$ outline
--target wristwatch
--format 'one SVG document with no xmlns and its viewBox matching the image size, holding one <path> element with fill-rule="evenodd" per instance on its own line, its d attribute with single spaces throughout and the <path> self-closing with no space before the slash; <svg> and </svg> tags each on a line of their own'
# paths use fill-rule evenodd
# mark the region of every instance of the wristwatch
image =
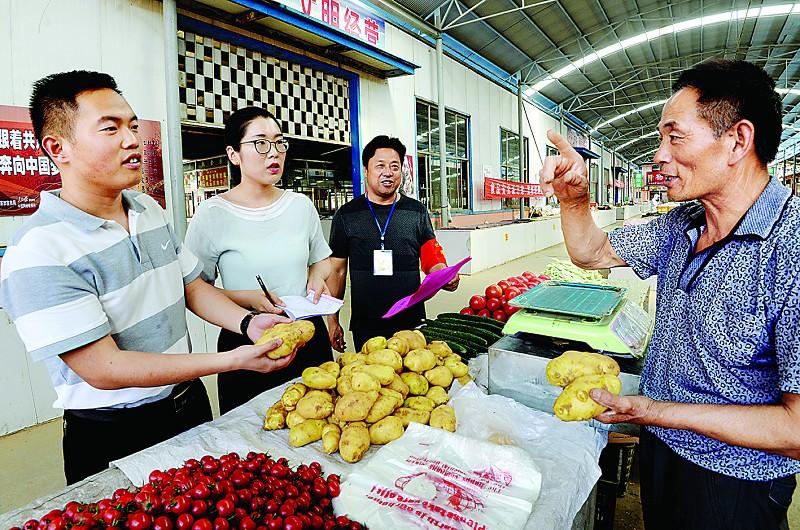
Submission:
<svg viewBox="0 0 800 530">
<path fill-rule="evenodd" d="M 242 335 L 246 337 L 248 336 L 247 331 L 250 323 L 254 316 L 255 316 L 261 313 L 257 311 L 250 311 L 242 320 L 240 324 L 240 330 Z"/>
</svg>

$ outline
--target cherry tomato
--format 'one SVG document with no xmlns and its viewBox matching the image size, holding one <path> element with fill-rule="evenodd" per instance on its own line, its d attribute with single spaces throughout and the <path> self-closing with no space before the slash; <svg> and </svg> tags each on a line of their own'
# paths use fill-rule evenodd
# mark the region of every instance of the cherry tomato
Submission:
<svg viewBox="0 0 800 530">
<path fill-rule="evenodd" d="M 460 314 L 467 315 L 474 315 L 475 313 L 475 311 L 470 307 L 465 307 L 460 310 Z"/>
<path fill-rule="evenodd" d="M 509 280 L 502 280 L 497 283 L 497 287 L 498 287 L 503 290 L 507 289 L 510 285 Z M 487 296 L 489 296 L 488 293 Z"/>
<path fill-rule="evenodd" d="M 504 290 L 504 295 L 508 301 L 509 300 L 510 300 L 517 296 L 521 294 L 520 290 L 512 287 Z"/>
<path fill-rule="evenodd" d="M 238 526 L 240 530 L 256 530 L 257 525 L 250 516 L 246 516 L 240 520 Z"/>
<path fill-rule="evenodd" d="M 151 517 L 148 513 L 139 512 L 137 513 L 133 513 L 128 516 L 127 525 L 130 530 L 149 530 L 153 522 Z"/>
<path fill-rule="evenodd" d="M 210 520 L 206 518 L 202 518 L 194 522 L 192 526 L 192 530 L 213 530 L 213 525 Z"/>
<path fill-rule="evenodd" d="M 170 511 L 175 514 L 179 515 L 188 512 L 192 506 L 192 502 L 190 498 L 184 495 L 178 495 L 171 500 L 170 507 Z"/>
<path fill-rule="evenodd" d="M 486 300 L 483 296 L 479 295 L 475 295 L 470 298 L 469 307 L 473 310 L 477 311 L 485 308 L 486 304 Z"/>
<path fill-rule="evenodd" d="M 271 519 L 267 525 L 267 526 L 269 530 L 282 530 L 283 528 L 283 519 L 278 516 Z"/>
<path fill-rule="evenodd" d="M 34 530 L 38 529 L 39 521 L 35 519 L 32 519 L 27 521 L 22 525 L 22 529 L 25 530 Z"/>
<path fill-rule="evenodd" d="M 336 482 L 329 481 L 327 484 L 328 494 L 330 497 L 334 498 L 339 496 L 340 492 L 340 483 Z"/>
<path fill-rule="evenodd" d="M 502 296 L 502 292 L 501 288 L 496 285 L 489 285 L 485 290 L 485 296 L 488 298 L 494 297 L 495 298 L 499 298 Z"/>
<path fill-rule="evenodd" d="M 113 508 L 108 508 L 102 512 L 101 517 L 107 526 L 116 526 L 120 521 L 122 517 L 122 513 L 118 510 Z"/>
<path fill-rule="evenodd" d="M 233 515 L 235 508 L 235 504 L 231 500 L 226 498 L 221 500 L 216 503 L 216 508 L 218 513 L 220 517 L 226 518 Z"/>
<path fill-rule="evenodd" d="M 494 319 L 501 322 L 505 322 L 507 320 L 507 316 L 505 312 L 501 309 L 498 310 L 493 312 L 491 316 Z"/>
<path fill-rule="evenodd" d="M 301 518 L 297 516 L 289 516 L 284 520 L 283 530 L 303 530 L 304 526 Z"/>
<path fill-rule="evenodd" d="M 476 313 L 478 317 L 479 316 L 489 318 L 491 317 L 491 314 L 489 310 L 484 308 L 485 309 L 482 309 Z"/>
<path fill-rule="evenodd" d="M 502 303 L 499 298 L 491 297 L 492 298 L 487 298 L 486 303 L 486 309 L 491 312 L 497 311 L 501 307 Z"/>
<path fill-rule="evenodd" d="M 190 513 L 196 517 L 200 517 L 206 514 L 208 510 L 208 501 L 198 499 L 193 501 L 191 506 Z"/>
<path fill-rule="evenodd" d="M 187 513 L 182 514 L 177 517 L 175 526 L 176 526 L 177 530 L 191 530 L 194 523 L 194 518 L 191 514 Z"/>
<path fill-rule="evenodd" d="M 511 305 L 507 302 L 503 304 L 503 310 L 506 314 L 509 317 L 519 311 L 522 308 Z"/>
<path fill-rule="evenodd" d="M 173 524 L 171 519 L 165 516 L 158 516 L 154 521 L 152 526 L 152 530 L 173 530 Z"/>
<path fill-rule="evenodd" d="M 227 519 L 222 517 L 218 517 L 214 519 L 213 526 L 213 530 L 230 530 L 230 524 Z"/>
</svg>

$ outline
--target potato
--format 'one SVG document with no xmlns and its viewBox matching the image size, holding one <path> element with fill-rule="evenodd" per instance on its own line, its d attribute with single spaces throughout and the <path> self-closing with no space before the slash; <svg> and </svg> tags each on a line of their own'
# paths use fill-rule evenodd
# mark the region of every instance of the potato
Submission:
<svg viewBox="0 0 800 530">
<path fill-rule="evenodd" d="M 395 333 L 394 336 L 395 337 L 403 338 L 408 344 L 409 351 L 420 348 L 425 348 L 427 341 L 421 333 L 408 330 L 403 330 Z"/>
<path fill-rule="evenodd" d="M 348 424 L 342 431 L 339 442 L 339 451 L 343 459 L 347 462 L 351 463 L 358 462 L 370 447 L 370 437 L 368 429 L 365 426 L 353 424 Z"/>
<path fill-rule="evenodd" d="M 402 406 L 404 399 L 403 395 L 399 392 L 388 388 L 381 388 L 379 391 L 380 395 L 392 397 L 396 402 L 396 406 Z"/>
<path fill-rule="evenodd" d="M 386 386 L 388 388 L 397 391 L 403 396 L 403 400 L 409 394 L 410 390 L 408 384 L 404 381 L 400 375 L 395 374 L 393 379 L 391 383 Z"/>
<path fill-rule="evenodd" d="M 365 420 L 368 423 L 374 423 L 391 414 L 399 405 L 394 397 L 381 394 L 372 406 Z"/>
<path fill-rule="evenodd" d="M 276 430 L 284 428 L 286 419 L 287 412 L 281 400 L 277 400 L 268 410 L 266 414 L 263 426 L 264 430 Z"/>
<path fill-rule="evenodd" d="M 346 376 L 351 377 L 355 372 L 359 370 L 359 367 L 366 366 L 365 361 L 359 360 L 352 362 L 343 366 L 340 371 L 340 376 Z"/>
<path fill-rule="evenodd" d="M 461 377 L 467 374 L 469 370 L 468 366 L 462 362 L 458 361 L 445 361 L 445 366 L 450 370 L 454 377 Z"/>
<path fill-rule="evenodd" d="M 351 377 L 351 386 L 354 391 L 367 392 L 375 390 L 376 391 L 381 388 L 379 381 L 370 374 L 363 372 L 356 372 Z"/>
<path fill-rule="evenodd" d="M 619 366 L 613 358 L 597 353 L 568 350 L 558 357 L 549 361 L 546 367 L 546 375 L 548 382 L 554 385 L 565 387 L 581 376 L 597 374 L 598 375 L 608 374 L 617 376 L 620 372 Z"/>
<path fill-rule="evenodd" d="M 308 367 L 302 371 L 302 378 L 307 387 L 315 389 L 331 389 L 336 387 L 336 377 L 329 372 L 318 367 Z"/>
<path fill-rule="evenodd" d="M 402 371 L 403 363 L 403 358 L 396 351 L 388 349 L 383 349 L 369 353 L 366 362 L 369 365 L 383 365 L 391 367 L 395 372 L 399 373 Z"/>
<path fill-rule="evenodd" d="M 437 358 L 432 351 L 425 349 L 416 349 L 410 351 L 403 360 L 405 367 L 414 372 L 421 373 L 431 369 L 435 367 Z"/>
<path fill-rule="evenodd" d="M 445 365 L 449 362 L 461 362 L 462 360 L 461 356 L 455 353 L 452 353 L 448 355 L 444 358 Z"/>
<path fill-rule="evenodd" d="M 329 423 L 322 427 L 322 433 L 321 437 L 323 445 L 323 451 L 329 455 L 338 451 L 341 432 L 341 428 L 336 424 Z"/>
<path fill-rule="evenodd" d="M 313 337 L 315 332 L 315 327 L 313 323 L 307 320 L 299 320 L 292 323 L 299 331 L 300 332 L 302 344 L 304 345 L 310 341 Z"/>
<path fill-rule="evenodd" d="M 362 365 L 353 370 L 356 372 L 362 372 L 370 374 L 373 377 L 378 380 L 381 385 L 387 385 L 391 383 L 396 374 L 393 368 L 389 366 L 378 364 L 365 364 L 367 365 Z"/>
<path fill-rule="evenodd" d="M 361 353 L 351 352 L 344 352 L 339 357 L 337 361 L 342 366 L 352 363 L 356 361 L 362 361 L 362 363 L 366 361 L 366 355 Z"/>
<path fill-rule="evenodd" d="M 387 339 L 381 336 L 377 336 L 369 339 L 364 344 L 362 348 L 362 352 L 366 354 L 379 350 L 386 349 L 387 345 Z"/>
<path fill-rule="evenodd" d="M 433 352 L 437 357 L 445 357 L 453 353 L 452 350 L 446 342 L 442 341 L 433 341 L 426 346 L 426 348 Z"/>
<path fill-rule="evenodd" d="M 334 407 L 331 396 L 322 392 L 310 392 L 298 401 L 296 408 L 296 412 L 307 419 L 322 419 L 326 418 L 332 414 Z"/>
<path fill-rule="evenodd" d="M 296 321 L 291 323 L 283 323 L 277 324 L 266 330 L 256 342 L 256 344 L 263 344 L 277 338 L 282 339 L 282 344 L 271 351 L 267 352 L 267 356 L 272 359 L 278 359 L 290 355 L 300 347 L 304 346 L 314 336 L 314 324 L 308 321 Z"/>
<path fill-rule="evenodd" d="M 430 426 L 443 429 L 454 433 L 456 429 L 456 418 L 454 409 L 447 405 L 440 405 L 431 412 L 430 419 Z"/>
<path fill-rule="evenodd" d="M 429 388 L 429 381 L 423 376 L 413 372 L 405 372 L 400 375 L 402 381 L 409 387 L 409 393 L 413 395 L 424 396 L 427 392 Z"/>
<path fill-rule="evenodd" d="M 414 396 L 406 399 L 403 405 L 404 407 L 409 408 L 416 410 L 429 412 L 433 410 L 435 406 L 434 400 L 424 396 Z"/>
<path fill-rule="evenodd" d="M 286 427 L 292 428 L 301 423 L 307 420 L 295 410 L 296 411 L 291 411 L 287 413 L 286 420 Z"/>
<path fill-rule="evenodd" d="M 405 407 L 400 407 L 394 411 L 393 415 L 401 419 L 404 427 L 408 426 L 410 422 L 415 422 L 427 425 L 430 418 L 430 412 L 426 411 L 416 410 Z"/>
<path fill-rule="evenodd" d="M 404 432 L 404 428 L 402 420 L 395 416 L 387 416 L 369 427 L 370 440 L 372 444 L 380 445 L 388 443 L 401 437 Z"/>
<path fill-rule="evenodd" d="M 371 400 L 370 394 L 363 392 L 353 391 L 340 397 L 335 406 L 335 413 L 337 417 L 343 421 L 361 421 L 365 419 L 377 398 Z"/>
<path fill-rule="evenodd" d="M 453 378 L 452 372 L 446 366 L 438 366 L 425 372 L 424 375 L 431 385 L 443 387 L 448 387 L 452 384 Z"/>
<path fill-rule="evenodd" d="M 353 391 L 351 380 L 351 376 L 347 375 L 341 375 L 337 380 L 337 384 L 336 391 L 340 396 Z"/>
<path fill-rule="evenodd" d="M 473 380 L 471 376 L 467 374 L 467 375 L 462 376 L 457 378 L 460 384 L 465 385 L 472 381 Z"/>
<path fill-rule="evenodd" d="M 323 426 L 327 424 L 326 420 L 313 419 L 309 419 L 291 428 L 289 435 L 289 442 L 292 447 L 300 447 L 312 443 L 321 439 Z"/>
<path fill-rule="evenodd" d="M 431 386 L 425 396 L 433 401 L 436 406 L 447 403 L 450 399 L 448 393 L 443 387 L 439 386 Z"/>
<path fill-rule="evenodd" d="M 281 399 L 285 409 L 288 411 L 294 410 L 296 403 L 307 393 L 307 387 L 301 383 L 292 383 L 283 393 Z"/>
<path fill-rule="evenodd" d="M 318 367 L 330 373 L 335 377 L 339 377 L 340 367 L 337 362 L 331 361 L 327 361 Z"/>
<path fill-rule="evenodd" d="M 408 343 L 404 338 L 395 336 L 391 338 L 387 341 L 387 348 L 395 351 L 403 356 L 410 350 Z"/>
<path fill-rule="evenodd" d="M 618 395 L 621 390 L 621 380 L 615 375 L 606 374 L 602 375 L 589 375 L 578 377 L 564 389 L 554 403 L 554 411 L 557 417 L 564 421 L 581 421 L 590 419 L 604 412 L 607 408 L 592 400 L 589 394 L 590 390 L 597 388 L 603 388 L 614 394 Z"/>
</svg>

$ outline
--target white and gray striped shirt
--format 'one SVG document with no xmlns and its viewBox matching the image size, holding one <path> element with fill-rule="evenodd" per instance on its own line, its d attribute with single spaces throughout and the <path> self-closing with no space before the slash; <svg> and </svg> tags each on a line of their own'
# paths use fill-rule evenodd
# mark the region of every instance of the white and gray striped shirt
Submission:
<svg viewBox="0 0 800 530">
<path fill-rule="evenodd" d="M 121 350 L 185 354 L 190 348 L 185 311 L 184 286 L 199 276 L 202 268 L 195 256 L 180 243 L 169 224 L 165 211 L 149 196 L 126 189 L 121 196 L 128 210 L 129 232 L 116 222 L 95 217 L 60 199 L 59 192 L 42 192 L 39 210 L 30 217 L 12 239 L 0 266 L 0 294 L 3 306 L 9 313 L 28 352 L 35 361 L 45 361 L 57 395 L 54 407 L 69 409 L 117 408 L 136 406 L 168 396 L 172 386 L 102 390 L 90 386 L 63 362 L 60 355 L 110 335 Z"/>
</svg>

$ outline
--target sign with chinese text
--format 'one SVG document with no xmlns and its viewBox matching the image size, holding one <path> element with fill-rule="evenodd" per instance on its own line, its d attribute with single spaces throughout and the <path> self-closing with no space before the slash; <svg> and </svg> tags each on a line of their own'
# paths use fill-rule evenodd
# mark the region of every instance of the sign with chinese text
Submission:
<svg viewBox="0 0 800 530">
<path fill-rule="evenodd" d="M 359 39 L 380 49 L 385 49 L 385 22 L 361 4 L 346 0 L 275 0 L 279 3 L 292 9 L 324 23 L 355 38 Z"/>
<path fill-rule="evenodd" d="M 589 148 L 589 136 L 585 133 L 571 127 L 566 127 L 567 136 L 567 142 L 574 147 L 580 147 Z"/>
<path fill-rule="evenodd" d="M 634 175 L 634 187 L 639 188 L 643 187 L 643 180 L 642 173 L 640 172 L 635 172 Z"/>
<path fill-rule="evenodd" d="M 33 214 L 38 207 L 40 192 L 58 189 L 61 185 L 60 175 L 57 167 L 41 150 L 33 132 L 27 108 L 0 105 L 0 216 L 16 216 Z M 143 177 L 139 189 L 155 198 L 163 206 L 165 205 L 164 194 L 163 169 L 160 130 L 160 123 L 156 121 L 139 120 L 143 154 L 142 165 Z"/>
<path fill-rule="evenodd" d="M 484 198 L 488 199 L 507 198 L 525 198 L 529 197 L 540 198 L 545 197 L 540 185 L 535 183 L 527 183 L 503 180 L 491 178 L 484 178 Z"/>
</svg>

